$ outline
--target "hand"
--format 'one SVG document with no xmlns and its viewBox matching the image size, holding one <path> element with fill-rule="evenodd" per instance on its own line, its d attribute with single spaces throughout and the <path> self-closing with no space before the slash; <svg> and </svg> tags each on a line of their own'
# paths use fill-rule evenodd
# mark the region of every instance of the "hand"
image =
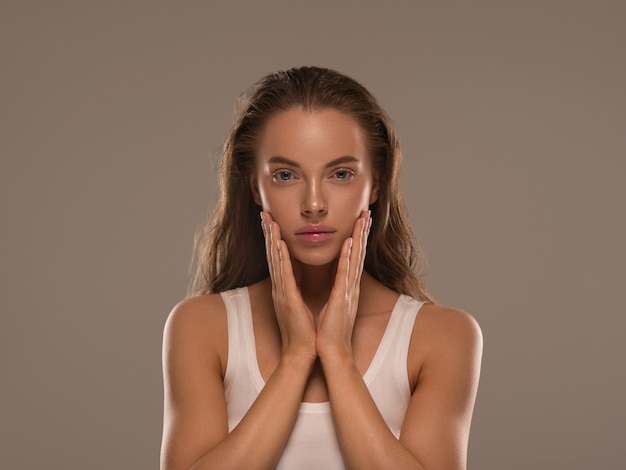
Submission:
<svg viewBox="0 0 626 470">
<path fill-rule="evenodd" d="M 315 321 L 312 313 L 303 300 L 296 282 L 288 249 L 286 244 L 282 239 L 279 225 L 274 221 L 269 213 L 261 211 L 262 226 L 265 239 L 266 254 L 272 286 L 272 295 L 275 312 L 281 334 L 283 355 L 291 353 L 314 360 L 317 356 L 315 348 Z"/>
<path fill-rule="evenodd" d="M 368 235 L 371 227 L 371 217 L 369 211 L 364 211 L 355 223 L 352 236 L 344 241 L 338 262 L 334 285 L 331 291 L 328 302 L 323 308 L 320 313 L 317 324 L 316 350 L 322 361 L 330 354 L 338 353 L 352 357 L 352 335 L 359 302 L 360 284 L 365 259 Z"/>
</svg>

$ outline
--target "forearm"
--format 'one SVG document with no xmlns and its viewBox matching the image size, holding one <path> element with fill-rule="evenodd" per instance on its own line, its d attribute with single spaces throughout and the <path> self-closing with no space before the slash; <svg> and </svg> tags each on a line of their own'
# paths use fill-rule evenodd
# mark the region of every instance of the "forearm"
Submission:
<svg viewBox="0 0 626 470">
<path fill-rule="evenodd" d="M 381 415 L 352 359 L 346 356 L 337 355 L 322 360 L 335 425 L 345 462 L 349 468 L 368 469 L 392 468 L 397 469 L 425 469 L 420 463 L 392 433 Z"/>
<path fill-rule="evenodd" d="M 306 383 L 313 364 L 300 358 L 283 357 L 278 366 L 253 404 L 237 426 L 219 443 L 213 447 L 194 463 L 190 470 L 217 469 L 262 469 L 275 467 L 296 420 Z"/>
</svg>

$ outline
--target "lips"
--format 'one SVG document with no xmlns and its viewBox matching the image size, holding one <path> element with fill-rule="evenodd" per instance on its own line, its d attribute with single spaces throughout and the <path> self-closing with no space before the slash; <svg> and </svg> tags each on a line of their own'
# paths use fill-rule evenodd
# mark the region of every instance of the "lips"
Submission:
<svg viewBox="0 0 626 470">
<path fill-rule="evenodd" d="M 296 237 L 301 240 L 310 243 L 319 243 L 327 240 L 331 238 L 336 231 L 336 229 L 325 225 L 319 224 L 311 224 L 297 230 L 295 233 Z"/>
<path fill-rule="evenodd" d="M 311 224 L 297 230 L 296 235 L 306 234 L 327 233 L 333 233 L 337 231 L 333 228 L 325 225 L 319 224 Z"/>
</svg>

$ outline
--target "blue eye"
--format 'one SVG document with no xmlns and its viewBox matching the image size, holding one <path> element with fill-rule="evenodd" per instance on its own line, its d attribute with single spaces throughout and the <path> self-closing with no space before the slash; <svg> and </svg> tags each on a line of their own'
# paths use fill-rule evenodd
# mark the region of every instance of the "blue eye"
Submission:
<svg viewBox="0 0 626 470">
<path fill-rule="evenodd" d="M 339 180 L 346 180 L 350 179 L 353 174 L 348 170 L 339 170 L 334 173 L 335 178 Z"/>
<path fill-rule="evenodd" d="M 292 179 L 293 178 L 293 174 L 291 172 L 284 170 L 280 171 L 278 171 L 274 173 L 273 172 L 273 177 L 275 180 L 282 181 L 288 181 Z"/>
</svg>

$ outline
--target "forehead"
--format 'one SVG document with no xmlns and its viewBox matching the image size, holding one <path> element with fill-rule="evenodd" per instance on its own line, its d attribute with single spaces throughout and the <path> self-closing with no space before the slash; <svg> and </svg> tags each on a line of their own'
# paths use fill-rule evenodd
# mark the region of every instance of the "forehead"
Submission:
<svg viewBox="0 0 626 470">
<path fill-rule="evenodd" d="M 274 116 L 269 120 L 260 136 L 257 151 L 257 164 L 276 156 L 280 156 L 292 159 L 308 161 L 323 161 L 345 156 L 352 156 L 360 160 L 369 160 L 369 151 L 365 134 L 363 130 L 356 120 L 350 116 L 332 109 L 310 110 L 304 110 L 300 108 L 295 108 L 280 113 Z"/>
</svg>

